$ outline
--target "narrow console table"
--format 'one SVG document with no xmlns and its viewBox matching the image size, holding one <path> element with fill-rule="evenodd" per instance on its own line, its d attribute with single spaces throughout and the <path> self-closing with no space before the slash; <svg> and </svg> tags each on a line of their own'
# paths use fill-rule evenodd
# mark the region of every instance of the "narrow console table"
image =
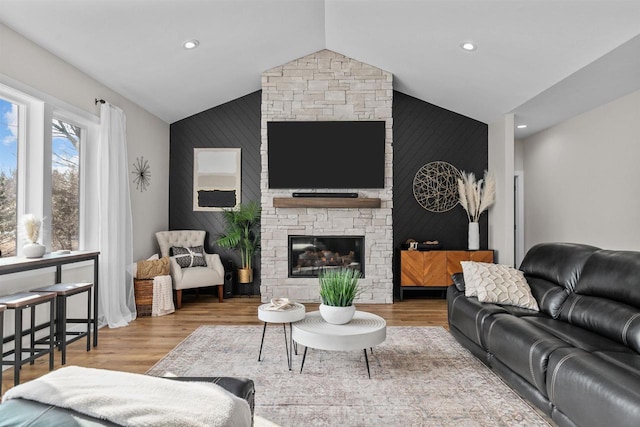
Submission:
<svg viewBox="0 0 640 427">
<path fill-rule="evenodd" d="M 0 275 L 4 275 L 45 268 L 50 267 L 55 267 L 55 283 L 61 283 L 62 275 L 62 265 L 86 261 L 93 261 L 94 271 L 94 276 L 93 283 L 94 287 L 93 304 L 93 317 L 91 321 L 93 324 L 93 345 L 95 348 L 98 344 L 98 306 L 99 302 L 98 281 L 98 261 L 99 251 L 73 251 L 68 254 L 62 254 L 48 253 L 40 258 L 12 257 L 0 258 Z"/>
</svg>

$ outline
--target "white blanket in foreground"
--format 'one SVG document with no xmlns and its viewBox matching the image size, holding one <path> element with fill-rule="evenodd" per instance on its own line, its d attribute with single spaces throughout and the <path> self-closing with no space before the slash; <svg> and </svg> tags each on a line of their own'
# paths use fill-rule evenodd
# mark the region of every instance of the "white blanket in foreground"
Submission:
<svg viewBox="0 0 640 427">
<path fill-rule="evenodd" d="M 57 370 L 8 390 L 3 397 L 3 401 L 16 398 L 26 399 L 70 409 L 124 426 L 235 426 L 242 427 L 251 425 L 251 415 L 248 403 L 215 384 L 202 382 L 184 382 L 138 374 L 98 369 L 69 366 Z"/>
</svg>

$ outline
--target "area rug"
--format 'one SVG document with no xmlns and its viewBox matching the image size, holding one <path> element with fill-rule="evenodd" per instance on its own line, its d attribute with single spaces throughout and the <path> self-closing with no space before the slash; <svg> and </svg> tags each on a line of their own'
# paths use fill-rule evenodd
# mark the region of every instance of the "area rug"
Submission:
<svg viewBox="0 0 640 427">
<path fill-rule="evenodd" d="M 257 361 L 263 326 L 217 326 L 200 326 L 146 373 L 155 376 L 175 375 L 182 376 L 240 376 L 254 379 L 256 391 L 255 415 L 282 426 L 400 426 L 550 426 L 545 419 L 456 341 L 443 327 L 387 327 L 387 341 L 374 349 L 370 356 L 371 380 L 367 375 L 364 353 L 360 351 L 334 352 L 309 349 L 301 374 L 302 348 L 298 348 L 298 355 L 293 355 L 293 370 L 288 370 L 282 326 L 269 324 L 265 338 L 262 362 Z"/>
</svg>

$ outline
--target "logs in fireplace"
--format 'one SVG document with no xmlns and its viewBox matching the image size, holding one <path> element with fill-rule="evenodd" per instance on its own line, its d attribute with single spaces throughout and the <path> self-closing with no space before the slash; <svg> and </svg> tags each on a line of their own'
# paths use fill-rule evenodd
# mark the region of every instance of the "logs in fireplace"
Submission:
<svg viewBox="0 0 640 427">
<path fill-rule="evenodd" d="M 289 236 L 288 256 L 289 264 L 289 277 L 316 277 L 323 269 L 334 268 L 351 268 L 360 270 L 364 278 L 364 236 L 299 236 Z"/>
</svg>

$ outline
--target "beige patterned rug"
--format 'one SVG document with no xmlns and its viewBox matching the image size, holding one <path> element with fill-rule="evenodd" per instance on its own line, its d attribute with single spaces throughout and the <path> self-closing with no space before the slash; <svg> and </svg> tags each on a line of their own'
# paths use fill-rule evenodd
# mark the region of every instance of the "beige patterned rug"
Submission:
<svg viewBox="0 0 640 427">
<path fill-rule="evenodd" d="M 367 376 L 363 352 L 332 352 L 309 349 L 302 374 L 300 370 L 303 347 L 293 357 L 293 371 L 288 371 L 282 325 L 269 324 L 265 338 L 262 362 L 257 361 L 263 326 L 201 326 L 147 372 L 151 375 L 208 376 L 242 376 L 254 379 L 256 391 L 255 415 L 283 426 L 529 426 L 549 426 L 546 420 L 457 342 L 445 329 L 438 327 L 388 327 L 386 341 L 374 349 L 374 356 L 369 356 L 371 380 Z"/>
</svg>

